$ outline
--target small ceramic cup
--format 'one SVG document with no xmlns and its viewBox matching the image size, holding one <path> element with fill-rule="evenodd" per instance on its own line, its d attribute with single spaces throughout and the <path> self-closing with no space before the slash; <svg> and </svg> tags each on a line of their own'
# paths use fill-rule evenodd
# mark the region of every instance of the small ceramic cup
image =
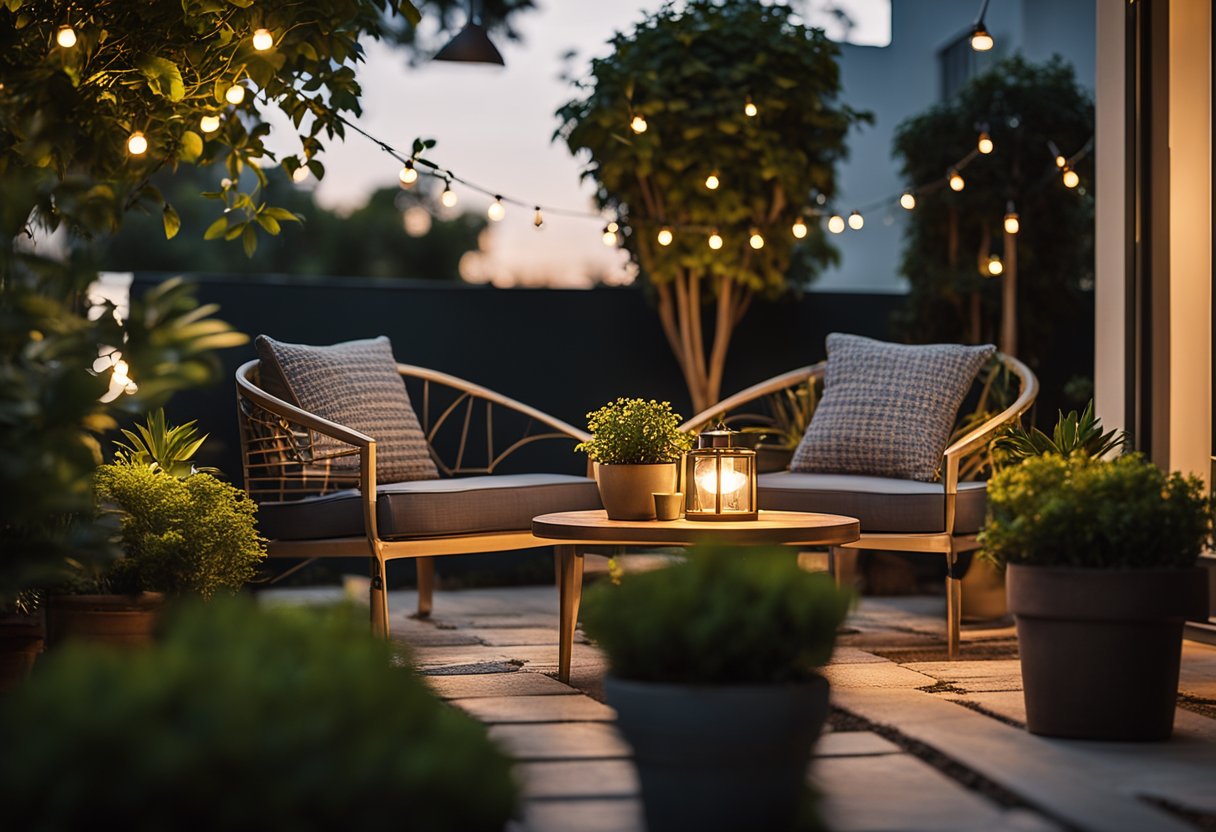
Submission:
<svg viewBox="0 0 1216 832">
<path fill-rule="evenodd" d="M 679 520 L 683 508 L 684 496 L 682 492 L 667 493 L 655 492 L 653 495 L 656 519 L 662 521 Z"/>
</svg>

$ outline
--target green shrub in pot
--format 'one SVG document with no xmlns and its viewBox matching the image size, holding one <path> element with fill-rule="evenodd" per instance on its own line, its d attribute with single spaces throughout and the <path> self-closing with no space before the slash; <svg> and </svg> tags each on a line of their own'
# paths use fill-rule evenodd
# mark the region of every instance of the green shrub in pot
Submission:
<svg viewBox="0 0 1216 832">
<path fill-rule="evenodd" d="M 0 796 L 9 828 L 27 830 L 81 829 L 96 826 L 99 818 L 119 818 L 129 830 L 182 828 L 331 830 L 404 827 L 432 832 L 502 829 L 518 801 L 508 758 L 490 742 L 482 725 L 439 700 L 412 670 L 394 665 L 393 646 L 369 635 L 364 617 L 352 610 L 260 609 L 246 599 L 219 598 L 207 605 L 190 604 L 168 617 L 161 641 L 141 651 L 115 651 L 84 643 L 68 645 L 44 659 L 31 679 L 0 708 L 0 747 L 20 752 L 0 755 Z"/>
<path fill-rule="evenodd" d="M 790 828 L 801 808 L 811 750 L 828 712 L 828 684 L 816 670 L 829 659 L 851 598 L 826 575 L 800 571 L 793 551 L 783 547 L 746 548 L 703 545 L 691 548 L 684 564 L 622 578 L 619 586 L 597 584 L 585 596 L 581 618 L 586 631 L 606 652 L 611 670 L 605 680 L 606 699 L 617 710 L 620 728 L 635 751 L 648 829 L 652 832 L 681 829 L 713 830 Z"/>
</svg>

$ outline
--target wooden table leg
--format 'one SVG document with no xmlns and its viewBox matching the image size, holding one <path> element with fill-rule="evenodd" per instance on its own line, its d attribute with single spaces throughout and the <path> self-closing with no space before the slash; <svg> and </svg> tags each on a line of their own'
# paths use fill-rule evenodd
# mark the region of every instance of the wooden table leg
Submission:
<svg viewBox="0 0 1216 832">
<path fill-rule="evenodd" d="M 556 546 L 560 573 L 559 602 L 559 656 L 558 681 L 569 684 L 574 632 L 576 627 L 582 588 L 584 557 L 573 545 Z"/>
</svg>

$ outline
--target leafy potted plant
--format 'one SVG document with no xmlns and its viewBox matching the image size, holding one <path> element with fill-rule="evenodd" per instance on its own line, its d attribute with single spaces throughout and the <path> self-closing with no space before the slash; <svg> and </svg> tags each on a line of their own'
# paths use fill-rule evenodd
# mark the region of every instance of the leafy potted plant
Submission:
<svg viewBox="0 0 1216 832">
<path fill-rule="evenodd" d="M 576 450 L 585 451 L 595 464 L 595 476 L 602 502 L 609 518 L 619 520 L 655 519 L 653 493 L 670 493 L 678 491 L 679 462 L 691 445 L 691 436 L 679 430 L 680 416 L 672 411 L 670 403 L 638 398 L 619 398 L 587 416 L 591 439 L 576 446 Z"/>
<path fill-rule="evenodd" d="M 1208 616 L 1205 572 L 1194 564 L 1212 533 L 1214 503 L 1197 477 L 1165 473 L 1138 452 L 1109 461 L 1075 452 L 1066 457 L 1055 453 L 1031 456 L 998 472 L 989 484 L 987 521 L 980 537 L 986 555 L 1007 566 L 1008 605 L 1016 620 L 1029 731 L 1042 735 L 1111 740 L 1161 740 L 1172 734 L 1184 620 Z"/>
<path fill-rule="evenodd" d="M 829 659 L 851 598 L 826 575 L 800 571 L 790 550 L 779 547 L 744 548 L 702 545 L 689 550 L 686 562 L 665 569 L 623 577 L 618 585 L 596 585 L 589 590 L 583 604 L 583 627 L 607 654 L 611 669 L 603 684 L 607 701 L 617 710 L 620 729 L 633 748 L 641 785 L 646 824 L 649 831 L 688 830 L 787 829 L 797 817 L 812 749 L 828 711 L 828 682 L 815 670 Z"/>
<path fill-rule="evenodd" d="M 123 431 L 130 444 L 117 443 L 115 463 L 98 467 L 94 478 L 102 521 L 117 519 L 123 556 L 96 568 L 82 563 L 72 582 L 54 588 L 47 600 L 48 636 L 52 644 L 74 635 L 115 643 L 145 643 L 151 639 L 158 611 L 167 596 L 197 595 L 207 599 L 220 590 L 236 590 L 255 575 L 256 566 L 265 558 L 265 546 L 256 529 L 255 506 L 242 491 L 193 466 L 192 459 L 205 437 L 197 438 L 193 422 L 172 428 L 166 424 L 163 412 L 157 410 L 136 433 Z"/>
<path fill-rule="evenodd" d="M 516 804 L 518 792 L 507 758 L 487 737 L 485 728 L 463 713 L 442 703 L 413 671 L 395 664 L 400 647 L 372 637 L 356 610 L 261 609 L 247 599 L 218 598 L 206 605 L 186 604 L 168 614 L 162 639 L 142 651 L 112 651 L 82 642 L 50 653 L 30 680 L 0 708 L 0 747 L 13 752 L 0 755 L 0 793 L 7 828 L 27 830 L 81 829 L 96 825 L 97 817 L 122 817 L 129 828 L 246 829 L 256 825 L 288 829 L 385 828 L 402 825 L 430 832 L 502 831 Z"/>
</svg>

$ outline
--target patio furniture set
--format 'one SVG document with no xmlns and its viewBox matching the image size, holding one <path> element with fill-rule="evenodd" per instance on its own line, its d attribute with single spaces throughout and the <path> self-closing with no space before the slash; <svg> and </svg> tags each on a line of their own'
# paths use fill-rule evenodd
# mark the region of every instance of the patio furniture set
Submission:
<svg viewBox="0 0 1216 832">
<path fill-rule="evenodd" d="M 594 478 L 558 474 L 502 472 L 509 457 L 518 468 L 535 443 L 548 440 L 587 441 L 589 434 L 520 402 L 458 377 L 396 362 L 386 337 L 320 347 L 289 344 L 258 336 L 258 359 L 243 364 L 235 373 L 245 488 L 259 506 L 259 524 L 271 557 L 301 559 L 279 579 L 318 558 L 365 558 L 371 563 L 371 621 L 374 632 L 387 638 L 389 627 L 385 574 L 387 561 L 409 558 L 417 563 L 418 615 L 431 613 L 435 557 L 531 549 L 556 545 L 560 599 L 559 678 L 567 679 L 582 582 L 582 554 L 589 547 L 612 545 L 688 545 L 708 537 L 725 542 L 828 547 L 839 580 L 860 549 L 943 554 L 947 564 L 947 640 L 950 657 L 957 655 L 961 612 L 960 554 L 973 550 L 985 511 L 985 482 L 960 482 L 960 460 L 1030 408 L 1039 388 L 1031 370 L 1011 356 L 996 355 L 1019 384 L 1012 403 L 945 447 L 960 403 L 992 349 L 946 345 L 913 347 L 836 334 L 828 338 L 828 361 L 783 374 L 744 390 L 686 421 L 681 429 L 699 431 L 739 407 L 817 378 L 825 378 L 825 395 L 789 470 L 758 476 L 759 519 L 712 523 L 677 520 L 612 521 L 605 517 Z"/>
</svg>

